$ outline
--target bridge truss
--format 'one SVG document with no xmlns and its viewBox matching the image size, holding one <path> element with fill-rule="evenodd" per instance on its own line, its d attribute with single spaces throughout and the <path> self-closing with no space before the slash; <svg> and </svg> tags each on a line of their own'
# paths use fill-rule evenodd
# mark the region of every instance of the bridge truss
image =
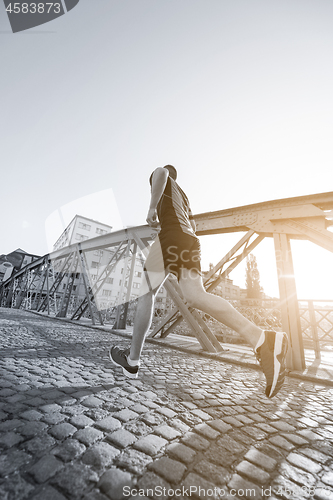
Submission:
<svg viewBox="0 0 333 500">
<path fill-rule="evenodd" d="M 114 313 L 114 328 L 125 328 L 128 309 L 131 305 L 131 291 L 137 259 L 144 261 L 151 243 L 159 232 L 147 226 L 139 226 L 107 234 L 68 246 L 39 258 L 17 272 L 0 286 L 0 306 L 33 310 L 60 317 L 68 317 L 76 321 L 85 316 L 90 318 L 93 324 L 102 323 L 106 315 L 98 301 L 98 295 L 104 284 L 120 261 L 124 261 L 124 277 Z M 205 275 L 204 286 L 211 293 L 251 252 L 263 239 L 269 237 L 274 239 L 279 288 L 282 329 L 287 332 L 291 345 L 288 362 L 289 367 L 298 370 L 304 370 L 305 364 L 300 312 L 297 298 L 290 241 L 294 239 L 308 240 L 333 253 L 333 233 L 327 229 L 333 225 L 333 192 L 277 200 L 196 215 L 197 236 L 236 232 L 241 233 L 240 241 Z M 149 335 L 166 337 L 184 318 L 205 351 L 218 352 L 223 348 L 206 322 L 197 311 L 189 308 L 183 299 L 177 281 L 169 277 L 164 285 L 174 305 Z M 91 279 L 86 258 L 87 253 L 103 249 L 109 250 L 109 262 L 102 268 L 93 283 Z M 85 293 L 81 297 L 73 293 L 78 275 Z"/>
</svg>

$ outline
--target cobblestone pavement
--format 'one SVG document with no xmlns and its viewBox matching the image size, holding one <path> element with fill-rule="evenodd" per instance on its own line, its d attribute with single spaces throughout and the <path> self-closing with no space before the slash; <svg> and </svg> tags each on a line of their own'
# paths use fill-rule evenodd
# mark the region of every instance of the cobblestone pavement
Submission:
<svg viewBox="0 0 333 500">
<path fill-rule="evenodd" d="M 46 318 L 21 311 L 0 309 L 1 350 L 0 429 L 0 500 L 79 500 L 100 500 L 128 498 L 211 498 L 300 499 L 313 497 L 319 500 L 333 500 L 333 389 L 289 378 L 277 397 L 269 401 L 263 394 L 263 375 L 258 371 L 146 343 L 139 379 L 131 381 L 107 360 L 110 343 L 127 344 L 128 340 L 106 332 Z"/>
</svg>

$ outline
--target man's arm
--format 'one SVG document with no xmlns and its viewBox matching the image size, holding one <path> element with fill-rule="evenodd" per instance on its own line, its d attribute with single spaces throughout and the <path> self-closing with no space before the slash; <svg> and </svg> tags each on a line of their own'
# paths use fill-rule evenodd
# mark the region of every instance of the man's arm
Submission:
<svg viewBox="0 0 333 500">
<path fill-rule="evenodd" d="M 153 172 L 152 181 L 152 185 L 151 198 L 147 217 L 146 221 L 150 226 L 155 227 L 158 225 L 157 214 L 157 206 L 165 189 L 169 173 L 168 170 L 161 167 L 159 167 Z"/>
<path fill-rule="evenodd" d="M 194 232 L 195 234 L 196 232 L 196 224 L 194 219 L 193 216 L 191 209 L 189 207 L 189 217 L 190 223 Z"/>
</svg>

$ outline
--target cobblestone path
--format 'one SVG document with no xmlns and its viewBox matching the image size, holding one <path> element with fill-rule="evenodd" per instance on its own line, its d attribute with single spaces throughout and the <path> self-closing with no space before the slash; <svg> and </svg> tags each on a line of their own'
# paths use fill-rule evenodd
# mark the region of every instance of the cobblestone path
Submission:
<svg viewBox="0 0 333 500">
<path fill-rule="evenodd" d="M 89 500 L 163 498 L 268 498 L 333 500 L 333 389 L 289 378 L 278 396 L 269 401 L 263 394 L 263 375 L 257 371 L 146 343 L 139 378 L 133 381 L 125 378 L 108 360 L 108 349 L 111 343 L 125 345 L 129 341 L 113 334 L 42 317 L 21 311 L 0 309 L 1 352 L 0 363 L 0 500 L 7 500 Z"/>
</svg>

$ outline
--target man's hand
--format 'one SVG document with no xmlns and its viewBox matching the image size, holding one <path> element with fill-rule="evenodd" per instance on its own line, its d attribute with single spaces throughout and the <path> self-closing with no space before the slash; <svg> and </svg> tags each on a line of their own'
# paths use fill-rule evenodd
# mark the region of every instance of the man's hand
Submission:
<svg viewBox="0 0 333 500">
<path fill-rule="evenodd" d="M 150 227 L 158 227 L 159 225 L 159 223 L 157 217 L 157 210 L 153 208 L 150 208 L 146 219 L 147 222 Z"/>
</svg>

